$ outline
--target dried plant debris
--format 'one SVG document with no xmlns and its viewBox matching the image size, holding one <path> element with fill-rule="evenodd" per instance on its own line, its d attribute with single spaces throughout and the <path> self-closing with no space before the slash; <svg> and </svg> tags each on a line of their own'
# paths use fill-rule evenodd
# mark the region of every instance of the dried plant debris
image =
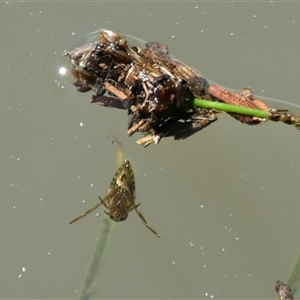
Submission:
<svg viewBox="0 0 300 300">
<path fill-rule="evenodd" d="M 128 217 L 128 213 L 133 210 L 135 210 L 141 220 L 146 227 L 158 237 L 160 237 L 158 233 L 150 226 L 149 226 L 141 212 L 137 209 L 140 204 L 135 205 L 135 195 L 136 195 L 134 174 L 130 162 L 127 159 L 119 168 L 115 174 L 111 182 L 108 192 L 107 196 L 103 199 L 98 195 L 100 202 L 98 203 L 81 215 L 72 220 L 69 224 L 71 224 L 83 218 L 88 215 L 100 206 L 102 205 L 109 211 L 104 211 L 114 222 L 125 221 Z"/>
<path fill-rule="evenodd" d="M 291 289 L 285 284 L 280 281 L 277 281 L 275 285 L 275 290 L 279 296 L 279 299 L 282 300 L 292 300 L 294 299 L 292 293 Z"/>
<path fill-rule="evenodd" d="M 127 46 L 127 41 L 114 31 L 108 30 L 101 30 L 99 42 L 69 51 L 65 55 L 69 57 L 72 65 L 72 74 L 76 80 L 74 84 L 79 92 L 95 91 L 90 102 L 99 104 L 103 106 L 128 110 L 129 119 L 127 132 L 129 136 L 137 132 L 143 133 L 144 137 L 138 140 L 137 143 L 146 146 L 152 143 L 158 143 L 162 137 L 172 136 L 176 139 L 184 139 L 205 127 L 216 121 L 218 110 L 195 107 L 192 102 L 194 98 L 203 99 L 268 111 L 268 107 L 262 102 L 256 99 L 248 88 L 236 93 L 227 90 L 217 85 L 209 85 L 206 79 L 202 77 L 185 64 L 171 57 L 166 46 L 155 42 L 146 43 L 145 48 Z M 262 123 L 266 119 L 234 113 L 230 114 L 242 123 L 253 125 Z M 273 111 L 274 119 L 277 115 Z"/>
</svg>

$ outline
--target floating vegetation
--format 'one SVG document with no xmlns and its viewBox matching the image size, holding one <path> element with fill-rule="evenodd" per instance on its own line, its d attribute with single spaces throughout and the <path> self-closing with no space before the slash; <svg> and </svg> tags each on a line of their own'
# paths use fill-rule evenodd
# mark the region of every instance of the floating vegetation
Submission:
<svg viewBox="0 0 300 300">
<path fill-rule="evenodd" d="M 162 138 L 172 136 L 176 139 L 184 139 L 216 121 L 218 113 L 225 112 L 241 122 L 251 125 L 259 124 L 267 120 L 278 121 L 293 125 L 300 130 L 300 118 L 289 113 L 285 110 L 270 109 L 263 101 L 255 99 L 251 90 L 246 88 L 238 92 L 232 92 L 218 85 L 210 85 L 206 79 L 202 77 L 188 66 L 170 56 L 167 47 L 156 42 L 147 42 L 144 49 L 136 46 L 128 46 L 127 41 L 114 31 L 108 30 L 101 30 L 99 41 L 70 51 L 64 54 L 69 57 L 72 65 L 72 73 L 76 80 L 74 84 L 79 92 L 95 91 L 90 102 L 108 107 L 112 107 L 127 110 L 129 117 L 127 133 L 129 136 L 139 131 L 144 135 L 137 142 L 145 147 L 153 143 L 158 144 Z"/>
</svg>

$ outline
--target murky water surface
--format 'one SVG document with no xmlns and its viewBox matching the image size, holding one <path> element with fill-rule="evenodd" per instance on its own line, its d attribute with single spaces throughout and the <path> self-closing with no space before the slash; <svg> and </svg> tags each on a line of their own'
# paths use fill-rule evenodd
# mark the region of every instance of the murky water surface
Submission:
<svg viewBox="0 0 300 300">
<path fill-rule="evenodd" d="M 140 208 L 147 220 L 162 235 L 160 240 L 145 228 L 135 213 L 131 213 L 126 221 L 111 226 L 103 251 L 99 275 L 92 298 L 156 298 L 165 299 L 178 298 L 229 299 L 240 298 L 276 298 L 274 287 L 276 280 L 287 281 L 299 253 L 300 204 L 299 195 L 300 162 L 299 158 L 300 132 L 290 126 L 270 122 L 254 127 L 243 125 L 227 115 L 220 115 L 218 121 L 185 141 L 163 139 L 159 145 L 144 149 L 135 144 L 138 134 L 129 138 L 126 134 L 127 118 L 126 112 L 89 104 L 90 94 L 76 93 L 70 73 L 60 74 L 59 69 L 69 67 L 68 59 L 60 57 L 64 52 L 87 42 L 89 37 L 101 28 L 109 28 L 148 41 L 156 41 L 167 45 L 174 56 L 199 70 L 208 78 L 224 86 L 234 89 L 250 86 L 255 94 L 284 101 L 267 101 L 270 106 L 289 109 L 296 114 L 300 114 L 298 93 L 300 73 L 299 50 L 299 3 L 241 3 L 223 2 L 219 3 L 103 2 L 99 3 L 67 2 L 12 2 L 0 3 L 1 29 L 1 133 L 2 137 L 0 195 L 1 203 L 0 216 L 1 298 L 79 298 L 102 230 L 108 217 L 98 208 L 99 217 L 94 213 L 75 224 L 68 225 L 69 221 L 86 210 L 98 201 L 98 193 L 104 197 L 117 167 L 118 146 L 114 141 L 113 135 L 122 143 L 126 158 L 131 160 L 136 179 L 137 203 L 142 202 Z"/>
</svg>

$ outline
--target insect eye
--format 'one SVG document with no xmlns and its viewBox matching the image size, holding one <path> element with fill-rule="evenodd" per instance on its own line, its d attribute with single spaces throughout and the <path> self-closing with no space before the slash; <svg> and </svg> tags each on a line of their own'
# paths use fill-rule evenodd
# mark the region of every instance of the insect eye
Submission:
<svg viewBox="0 0 300 300">
<path fill-rule="evenodd" d="M 127 217 L 121 217 L 120 221 L 123 221 L 127 219 Z"/>
</svg>

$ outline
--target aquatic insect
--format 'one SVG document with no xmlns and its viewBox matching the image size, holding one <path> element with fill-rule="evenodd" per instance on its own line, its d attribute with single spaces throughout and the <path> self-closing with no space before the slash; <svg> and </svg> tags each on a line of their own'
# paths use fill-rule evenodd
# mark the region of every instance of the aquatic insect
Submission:
<svg viewBox="0 0 300 300">
<path fill-rule="evenodd" d="M 108 211 L 104 211 L 113 221 L 117 222 L 126 220 L 130 211 L 135 210 L 137 214 L 145 226 L 158 237 L 160 237 L 158 233 L 151 227 L 150 227 L 142 214 L 138 209 L 139 204 L 135 204 L 135 198 L 136 194 L 135 187 L 135 180 L 133 171 L 130 162 L 127 159 L 119 168 L 115 174 L 111 182 L 108 192 L 107 196 L 103 199 L 98 195 L 100 202 L 98 203 L 81 215 L 72 220 L 69 224 L 71 224 L 79 220 L 88 215 L 100 206 L 103 205 Z"/>
</svg>

